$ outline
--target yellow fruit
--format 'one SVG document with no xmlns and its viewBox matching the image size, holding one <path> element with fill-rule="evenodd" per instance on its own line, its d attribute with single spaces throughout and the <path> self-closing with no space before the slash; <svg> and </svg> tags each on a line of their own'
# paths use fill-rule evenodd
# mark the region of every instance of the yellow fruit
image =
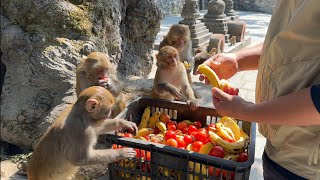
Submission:
<svg viewBox="0 0 320 180">
<path fill-rule="evenodd" d="M 198 71 L 206 76 L 212 86 L 212 87 L 216 87 L 219 88 L 220 86 L 220 81 L 218 77 L 214 71 L 208 66 L 206 64 L 202 64 L 198 66 Z"/>
<path fill-rule="evenodd" d="M 151 111 L 149 105 L 144 111 L 143 115 L 142 116 L 140 124 L 138 128 L 139 129 L 146 128 L 148 126 L 149 118 L 150 120 L 150 115 Z"/>
<path fill-rule="evenodd" d="M 141 136 L 138 138 L 145 141 L 147 141 L 147 139 Z"/>
<path fill-rule="evenodd" d="M 192 144 L 191 143 L 187 145 L 186 150 L 187 150 L 191 151 L 192 149 Z"/>
<path fill-rule="evenodd" d="M 224 116 L 224 117 L 221 118 L 219 122 L 225 126 L 226 127 L 230 128 L 234 135 L 235 141 L 239 140 L 240 136 L 240 128 L 236 122 L 236 120 L 235 122 L 232 118 Z"/>
<path fill-rule="evenodd" d="M 218 122 L 220 123 L 216 123 L 216 128 L 220 133 L 223 136 L 219 136 L 225 139 L 227 139 L 231 141 L 235 141 L 235 139 L 234 135 L 232 131 L 229 127 L 225 127 L 222 123 Z"/>
<path fill-rule="evenodd" d="M 208 142 L 210 143 L 207 143 L 200 148 L 199 153 L 202 154 L 208 155 L 213 147 L 214 147 L 214 144 L 212 142 Z M 195 163 L 195 171 L 196 173 L 200 173 L 200 165 L 199 163 Z M 206 166 L 204 165 L 202 165 L 201 172 L 204 175 L 206 175 Z M 189 162 L 189 166 L 193 166 L 193 163 L 191 162 Z M 196 179 L 199 179 L 199 177 L 197 176 L 193 177 Z M 189 167 L 192 168 L 193 170 L 193 167 Z"/>
<path fill-rule="evenodd" d="M 221 79 L 220 82 L 220 90 L 224 91 L 224 88 L 227 87 L 229 87 L 226 89 L 229 89 L 231 87 L 227 80 L 223 79 Z"/>
<path fill-rule="evenodd" d="M 233 143 L 224 140 L 214 132 L 212 131 L 208 131 L 210 139 L 220 145 L 226 152 L 233 153 L 239 153 L 243 152 L 246 147 L 249 137 L 241 128 L 240 135 L 241 133 L 239 140 L 235 142 L 231 142 Z"/>
<path fill-rule="evenodd" d="M 145 136 L 150 134 L 154 132 L 155 131 L 151 128 L 141 128 L 143 129 L 139 129 L 136 137 L 139 138 L 142 136 Z"/>
<path fill-rule="evenodd" d="M 189 62 L 185 61 L 183 62 L 186 69 L 188 69 L 192 66 L 191 65 Z"/>
<path fill-rule="evenodd" d="M 210 143 L 207 143 L 200 148 L 199 153 L 202 154 L 208 155 L 213 147 L 214 147 L 214 144 L 212 142 L 208 142 Z"/>
<path fill-rule="evenodd" d="M 147 126 L 149 128 L 153 128 L 154 127 L 156 122 L 159 118 L 161 114 L 161 112 L 157 111 L 159 112 L 154 113 L 150 118 Z"/>
<path fill-rule="evenodd" d="M 158 129 L 159 128 L 160 131 L 163 132 L 167 130 L 166 126 L 163 122 L 159 121 L 156 121 L 155 125 Z"/>
</svg>

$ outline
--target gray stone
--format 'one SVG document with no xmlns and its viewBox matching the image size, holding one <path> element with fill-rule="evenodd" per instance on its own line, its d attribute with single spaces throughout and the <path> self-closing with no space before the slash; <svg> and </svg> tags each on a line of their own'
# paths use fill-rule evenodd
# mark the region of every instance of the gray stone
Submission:
<svg viewBox="0 0 320 180">
<path fill-rule="evenodd" d="M 99 0 L 89 1 L 60 1 L 38 0 L 1 0 L 1 61 L 5 68 L 1 68 L 2 89 L 1 94 L 1 140 L 29 149 L 42 135 L 60 113 L 64 109 L 76 100 L 75 93 L 75 69 L 82 57 L 93 51 L 101 51 L 109 54 L 113 62 L 117 65 L 119 76 L 149 74 L 152 62 L 151 50 L 163 16 L 153 0 L 149 1 L 130 0 L 110 1 Z"/>
</svg>

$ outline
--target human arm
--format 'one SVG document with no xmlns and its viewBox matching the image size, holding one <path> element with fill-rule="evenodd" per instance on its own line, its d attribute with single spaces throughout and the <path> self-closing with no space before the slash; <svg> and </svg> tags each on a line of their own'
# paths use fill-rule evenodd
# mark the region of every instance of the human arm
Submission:
<svg viewBox="0 0 320 180">
<path fill-rule="evenodd" d="M 311 95 L 311 87 L 310 87 L 285 95 L 259 104 L 255 104 L 251 102 L 246 101 L 238 96 L 232 96 L 227 94 L 216 88 L 212 88 L 213 98 L 213 103 L 217 110 L 220 114 L 244 120 L 252 122 L 263 123 L 301 126 L 306 125 L 320 125 L 320 121 L 319 106 L 320 98 L 319 91 L 314 91 L 313 94 L 318 92 L 318 95 Z M 316 85 L 317 90 L 320 90 L 319 85 Z"/>
<path fill-rule="evenodd" d="M 216 73 L 220 79 L 229 79 L 239 71 L 254 70 L 258 68 L 258 63 L 262 51 L 263 43 L 262 43 L 250 48 L 246 48 L 238 51 L 234 53 L 221 53 L 214 56 L 213 56 L 204 62 L 204 64 L 206 64 L 212 68 Z M 206 78 L 202 74 L 199 78 L 201 81 Z"/>
</svg>

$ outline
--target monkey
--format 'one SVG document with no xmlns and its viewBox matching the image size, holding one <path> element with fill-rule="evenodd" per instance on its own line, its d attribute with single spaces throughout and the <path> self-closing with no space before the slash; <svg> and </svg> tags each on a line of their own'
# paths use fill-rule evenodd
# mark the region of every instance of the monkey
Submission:
<svg viewBox="0 0 320 180">
<path fill-rule="evenodd" d="M 230 39 L 230 44 L 231 46 L 236 44 L 236 36 L 232 36 Z"/>
<path fill-rule="evenodd" d="M 157 62 L 156 64 L 157 66 L 156 74 L 155 75 L 153 88 L 151 93 L 151 97 L 155 98 L 171 100 L 179 100 L 186 101 L 190 106 L 192 110 L 197 109 L 197 102 L 187 76 L 187 72 L 182 62 L 180 61 L 178 51 L 174 47 L 170 46 L 165 46 L 161 48 L 156 56 Z"/>
<path fill-rule="evenodd" d="M 198 66 L 208 59 L 216 54 L 217 50 L 214 46 L 210 51 L 209 53 L 203 48 L 198 48 L 195 50 L 194 63 L 195 61 L 194 65 L 193 74 L 195 75 L 197 74 L 197 70 Z"/>
<path fill-rule="evenodd" d="M 190 31 L 189 26 L 181 24 L 175 24 L 170 27 L 170 28 L 167 34 L 161 42 L 159 46 L 159 50 L 160 49 L 165 46 L 172 46 L 177 49 L 177 50 L 179 54 L 179 58 L 181 62 L 187 61 L 191 66 L 190 68 L 187 68 L 187 72 L 188 78 L 189 83 L 192 84 L 191 73 L 192 68 L 194 63 L 193 61 L 192 48 L 192 43 L 190 35 Z"/>
<path fill-rule="evenodd" d="M 112 108 L 115 104 L 115 99 L 111 93 L 106 89 L 100 86 L 93 86 L 86 89 L 78 95 L 80 96 L 70 109 L 57 118 L 50 128 L 45 133 L 37 144 L 28 165 L 27 172 L 29 180 L 65 180 L 73 179 L 78 166 L 83 166 L 104 163 L 109 163 L 128 158 L 132 158 L 136 156 L 136 152 L 133 148 L 111 149 L 94 150 L 98 134 L 104 134 L 111 131 L 125 128 L 133 132 L 137 132 L 137 127 L 135 123 L 121 119 L 109 119 L 111 114 Z"/>
<path fill-rule="evenodd" d="M 116 104 L 112 112 L 112 118 L 113 118 L 125 109 L 126 105 L 124 101 L 123 102 L 122 89 L 123 89 L 122 85 L 118 79 L 116 70 L 114 66 L 110 61 L 108 56 L 104 53 L 100 52 L 92 52 L 80 62 L 76 69 L 76 91 L 77 97 L 85 89 L 91 86 L 97 86 L 99 85 L 104 87 L 109 90 L 116 99 Z"/>
</svg>

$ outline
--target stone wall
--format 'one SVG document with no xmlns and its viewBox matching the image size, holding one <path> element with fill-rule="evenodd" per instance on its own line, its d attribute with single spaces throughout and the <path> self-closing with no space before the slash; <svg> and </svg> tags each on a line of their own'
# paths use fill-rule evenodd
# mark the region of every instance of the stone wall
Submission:
<svg viewBox="0 0 320 180">
<path fill-rule="evenodd" d="M 172 14 L 179 14 L 183 11 L 182 10 L 185 0 L 155 0 L 155 2 L 157 6 L 163 13 L 167 15 Z"/>
<path fill-rule="evenodd" d="M 253 11 L 264 12 L 268 13 L 272 13 L 272 12 L 277 0 L 234 0 L 234 9 L 236 10 Z"/>
</svg>

